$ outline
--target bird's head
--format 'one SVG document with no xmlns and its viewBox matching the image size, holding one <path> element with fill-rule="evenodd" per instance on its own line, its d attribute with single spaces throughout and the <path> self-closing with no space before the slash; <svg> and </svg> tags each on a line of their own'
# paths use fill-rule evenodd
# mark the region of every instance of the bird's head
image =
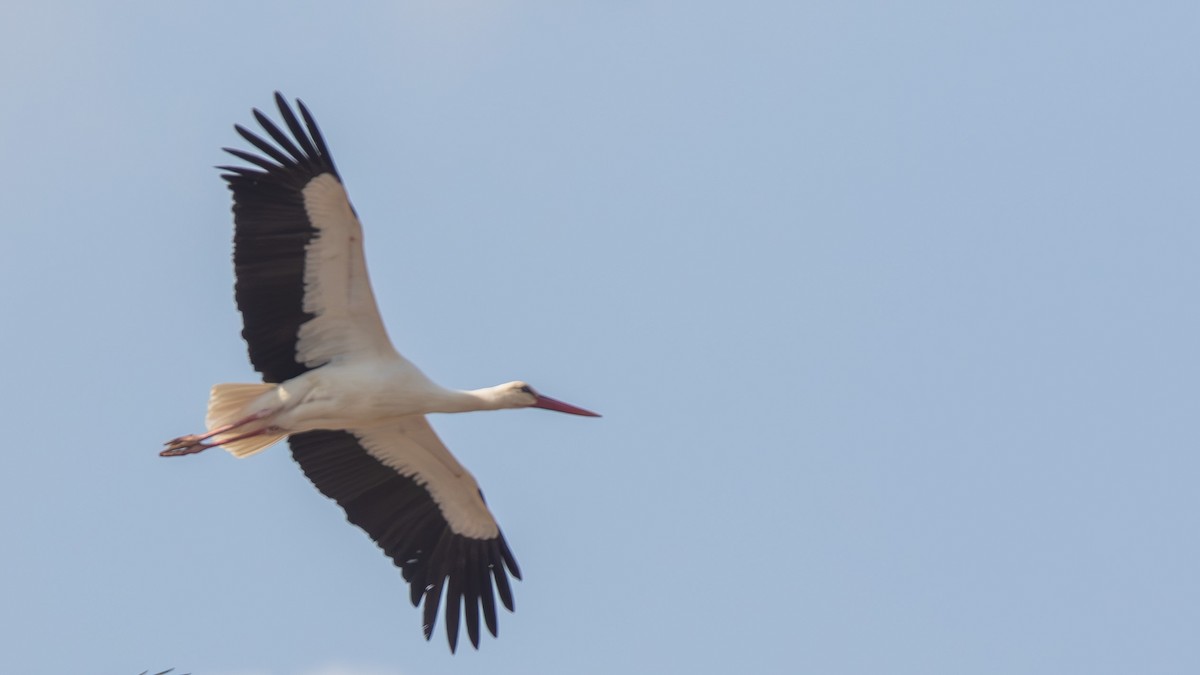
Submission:
<svg viewBox="0 0 1200 675">
<path fill-rule="evenodd" d="M 534 407 L 566 413 L 584 416 L 601 417 L 598 414 L 543 395 L 539 393 L 526 383 L 521 381 L 515 381 L 500 386 L 499 398 L 502 407 L 509 408 L 523 408 Z"/>
</svg>

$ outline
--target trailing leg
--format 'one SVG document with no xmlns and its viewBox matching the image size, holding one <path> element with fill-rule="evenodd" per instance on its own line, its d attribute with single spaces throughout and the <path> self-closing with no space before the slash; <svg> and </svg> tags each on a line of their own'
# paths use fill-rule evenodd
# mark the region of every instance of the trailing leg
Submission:
<svg viewBox="0 0 1200 675">
<path fill-rule="evenodd" d="M 160 456 L 179 456 L 198 453 L 210 448 L 220 446 L 240 458 L 259 452 L 287 435 L 286 431 L 270 425 L 269 418 L 280 410 L 277 395 L 278 385 L 270 383 L 250 384 L 217 384 L 211 390 L 206 419 L 208 429 L 205 433 L 182 436 L 167 442 Z M 241 434 L 230 436 L 226 435 L 237 430 L 242 430 Z M 248 428 L 265 421 L 265 425 L 255 428 Z"/>
</svg>

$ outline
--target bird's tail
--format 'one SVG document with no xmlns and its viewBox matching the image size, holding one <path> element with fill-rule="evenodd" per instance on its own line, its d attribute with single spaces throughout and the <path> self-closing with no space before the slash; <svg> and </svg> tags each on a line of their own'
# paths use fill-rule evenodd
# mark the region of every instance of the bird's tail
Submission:
<svg viewBox="0 0 1200 675">
<path fill-rule="evenodd" d="M 255 413 L 255 401 L 259 398 L 275 389 L 278 385 L 271 383 L 225 383 L 214 385 L 211 389 L 206 418 L 206 427 L 210 430 L 236 423 Z M 263 428 L 264 422 L 252 422 L 216 436 L 213 441 L 238 458 L 244 458 L 262 451 L 288 434 L 280 434 L 264 433 L 222 444 L 223 439 L 231 438 Z"/>
</svg>

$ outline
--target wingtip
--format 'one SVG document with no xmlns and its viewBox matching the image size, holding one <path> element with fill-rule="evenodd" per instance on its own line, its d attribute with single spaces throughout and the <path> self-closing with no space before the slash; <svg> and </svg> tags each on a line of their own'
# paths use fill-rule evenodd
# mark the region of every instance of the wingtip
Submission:
<svg viewBox="0 0 1200 675">
<path fill-rule="evenodd" d="M 292 115 L 292 106 L 284 96 L 277 90 L 274 94 L 275 102 L 281 114 L 286 117 Z M 300 99 L 295 99 L 296 103 L 301 107 L 304 107 Z"/>
</svg>

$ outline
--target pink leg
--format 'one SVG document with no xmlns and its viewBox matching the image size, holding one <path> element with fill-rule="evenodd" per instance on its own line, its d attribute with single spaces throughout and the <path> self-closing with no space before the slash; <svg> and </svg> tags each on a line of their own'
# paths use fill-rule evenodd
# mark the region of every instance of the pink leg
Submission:
<svg viewBox="0 0 1200 675">
<path fill-rule="evenodd" d="M 269 433 L 280 433 L 280 428 L 269 426 L 259 430 L 242 434 L 226 439 L 219 443 L 203 443 L 202 441 L 222 432 L 219 430 L 213 431 L 204 436 L 194 436 L 182 437 L 168 443 L 167 449 L 160 452 L 160 456 L 165 457 L 181 456 L 198 453 L 211 448 L 236 441 Z M 230 426 L 240 426 L 244 423 L 238 423 Z"/>
<path fill-rule="evenodd" d="M 230 424 L 224 425 L 201 435 L 192 434 L 179 437 L 167 442 L 165 445 L 170 446 L 197 443 L 208 439 L 219 434 L 233 430 L 243 426 L 249 423 L 263 419 L 271 414 L 270 410 L 264 409 Z"/>
</svg>

